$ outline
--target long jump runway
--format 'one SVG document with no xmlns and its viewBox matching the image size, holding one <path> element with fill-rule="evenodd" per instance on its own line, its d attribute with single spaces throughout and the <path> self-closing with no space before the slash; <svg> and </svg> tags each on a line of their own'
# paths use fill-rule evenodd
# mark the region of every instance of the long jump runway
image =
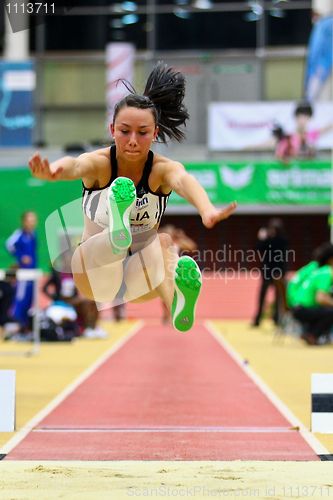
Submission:
<svg viewBox="0 0 333 500">
<path fill-rule="evenodd" d="M 204 325 L 199 325 L 186 335 L 176 332 L 170 327 L 161 327 L 147 323 L 119 349 L 115 352 L 54 409 L 6 456 L 6 460 L 235 460 L 319 460 L 317 455 L 301 435 L 283 415 L 208 330 Z"/>
</svg>

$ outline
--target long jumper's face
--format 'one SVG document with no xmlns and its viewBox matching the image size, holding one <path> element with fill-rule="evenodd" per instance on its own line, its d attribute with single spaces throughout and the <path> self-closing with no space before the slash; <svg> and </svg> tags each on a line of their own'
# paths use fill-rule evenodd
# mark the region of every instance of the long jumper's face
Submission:
<svg viewBox="0 0 333 500">
<path fill-rule="evenodd" d="M 140 109 L 133 107 L 124 107 L 118 113 L 114 124 L 111 125 L 111 132 L 114 138 L 117 149 L 117 153 L 124 157 L 129 161 L 137 161 L 142 159 L 146 159 L 149 150 L 153 141 L 156 137 L 158 132 L 153 113 L 150 109 Z"/>
</svg>

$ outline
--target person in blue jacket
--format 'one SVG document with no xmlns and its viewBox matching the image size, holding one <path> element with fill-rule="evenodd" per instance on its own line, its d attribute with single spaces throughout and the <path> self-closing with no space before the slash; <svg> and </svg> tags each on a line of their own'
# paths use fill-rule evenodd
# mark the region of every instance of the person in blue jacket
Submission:
<svg viewBox="0 0 333 500">
<path fill-rule="evenodd" d="M 24 269 L 37 268 L 37 242 L 35 229 L 37 224 L 37 217 L 35 212 L 31 211 L 25 211 L 21 217 L 21 227 L 13 232 L 6 242 L 6 247 L 8 251 L 15 259 L 18 267 Z M 18 322 L 23 330 L 27 328 L 29 321 L 28 312 L 32 305 L 33 297 L 33 281 L 20 281 L 17 284 L 12 314 L 14 320 Z"/>
</svg>

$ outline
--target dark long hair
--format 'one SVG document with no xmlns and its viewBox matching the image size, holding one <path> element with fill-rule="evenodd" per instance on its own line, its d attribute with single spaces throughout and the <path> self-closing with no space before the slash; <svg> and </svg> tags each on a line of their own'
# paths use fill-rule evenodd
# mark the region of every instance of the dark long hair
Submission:
<svg viewBox="0 0 333 500">
<path fill-rule="evenodd" d="M 188 111 L 183 103 L 185 92 L 185 79 L 182 73 L 177 72 L 160 61 L 154 68 L 150 74 L 147 80 L 143 95 L 137 94 L 134 88 L 126 82 L 122 80 L 123 83 L 131 93 L 116 104 L 114 112 L 113 124 L 117 115 L 122 108 L 127 106 L 142 109 L 151 109 L 156 123 L 159 128 L 157 139 L 163 143 L 167 142 L 167 138 L 176 140 L 179 142 L 184 139 L 185 135 L 180 126 L 186 125 L 186 121 L 189 117 Z"/>
</svg>

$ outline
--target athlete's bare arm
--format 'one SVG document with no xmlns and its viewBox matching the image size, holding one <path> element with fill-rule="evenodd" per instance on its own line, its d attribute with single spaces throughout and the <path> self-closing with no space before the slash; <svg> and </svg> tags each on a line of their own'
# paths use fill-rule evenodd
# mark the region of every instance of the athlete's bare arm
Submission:
<svg viewBox="0 0 333 500">
<path fill-rule="evenodd" d="M 110 161 L 108 158 L 108 150 L 103 149 L 96 151 L 83 154 L 77 157 L 65 156 L 49 164 L 48 158 L 42 158 L 38 152 L 33 155 L 29 161 L 29 165 L 32 175 L 40 179 L 51 181 L 62 180 L 69 180 L 82 179 L 85 184 L 88 187 L 105 175 L 104 170 L 108 172 L 108 177 L 110 174 Z"/>
<path fill-rule="evenodd" d="M 212 205 L 206 192 L 195 178 L 187 172 L 182 164 L 178 162 L 171 161 L 167 162 L 164 162 L 160 170 L 161 174 L 162 186 L 166 189 L 173 190 L 179 195 L 184 198 L 196 207 L 202 219 L 203 224 L 208 228 L 212 228 L 217 223 L 229 217 L 234 211 L 236 209 L 237 203 L 233 202 L 223 209 L 218 209 Z"/>
</svg>

